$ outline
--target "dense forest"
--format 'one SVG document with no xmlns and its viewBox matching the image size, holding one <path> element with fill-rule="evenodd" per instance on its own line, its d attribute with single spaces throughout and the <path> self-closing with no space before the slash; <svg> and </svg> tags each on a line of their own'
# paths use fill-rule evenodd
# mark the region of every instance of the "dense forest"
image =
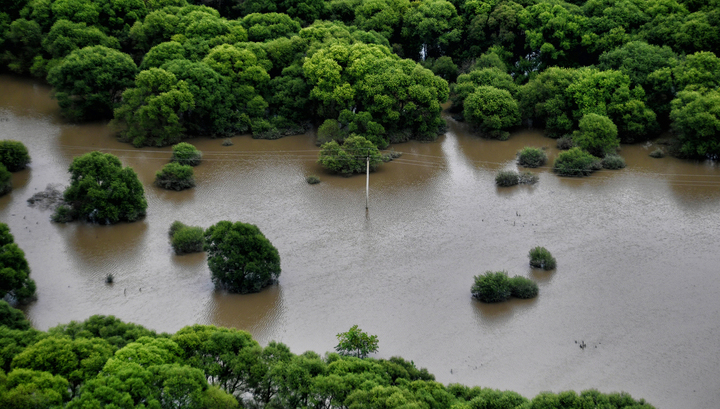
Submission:
<svg viewBox="0 0 720 409">
<path fill-rule="evenodd" d="M 720 153 L 720 59 L 720 5 L 717 0 L 536 1 L 419 0 L 281 0 L 189 0 L 3 0 L 0 15 L 0 56 L 3 68 L 13 72 L 45 78 L 53 87 L 62 112 L 69 120 L 111 119 L 121 138 L 137 146 L 173 144 L 189 135 L 224 136 L 249 132 L 259 138 L 276 138 L 318 126 L 318 142 L 339 141 L 357 134 L 379 147 L 412 139 L 432 140 L 445 129 L 440 106 L 450 98 L 459 119 L 464 118 L 486 136 L 507 139 L 508 130 L 523 124 L 544 127 L 550 137 L 573 136 L 587 140 L 598 132 L 579 129 L 584 117 L 589 124 L 618 134 L 608 142 L 584 143 L 603 152 L 619 142 L 630 143 L 657 137 L 662 131 L 673 130 L 673 153 L 681 157 L 714 158 Z"/>
</svg>

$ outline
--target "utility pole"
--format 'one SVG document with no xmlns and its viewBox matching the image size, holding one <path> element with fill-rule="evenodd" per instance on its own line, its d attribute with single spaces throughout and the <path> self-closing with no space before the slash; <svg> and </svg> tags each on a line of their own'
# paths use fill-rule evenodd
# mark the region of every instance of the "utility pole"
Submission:
<svg viewBox="0 0 720 409">
<path fill-rule="evenodd" d="M 366 176 L 366 210 L 368 210 L 369 202 L 369 155 L 369 153 L 367 157 Z"/>
</svg>

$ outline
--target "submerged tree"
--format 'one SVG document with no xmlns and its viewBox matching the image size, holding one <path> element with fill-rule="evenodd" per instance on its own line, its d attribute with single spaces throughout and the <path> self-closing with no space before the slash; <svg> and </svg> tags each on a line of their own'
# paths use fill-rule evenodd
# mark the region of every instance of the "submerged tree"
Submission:
<svg viewBox="0 0 720 409">
<path fill-rule="evenodd" d="M 255 225 L 239 222 L 221 221 L 205 230 L 204 248 L 207 253 L 208 263 L 212 276 L 212 280 L 216 287 L 236 293 L 246 293 L 257 292 L 276 281 L 281 272 L 279 252 Z"/>
<path fill-rule="evenodd" d="M 71 183 L 64 193 L 64 198 L 68 206 L 60 206 L 56 212 L 56 216 L 62 213 L 71 220 L 77 218 L 100 224 L 112 224 L 122 221 L 135 221 L 146 214 L 147 202 L 144 195 L 144 189 L 133 169 L 129 167 L 122 168 L 120 160 L 114 155 L 95 151 L 75 158 L 69 169 L 71 176 Z"/>
</svg>

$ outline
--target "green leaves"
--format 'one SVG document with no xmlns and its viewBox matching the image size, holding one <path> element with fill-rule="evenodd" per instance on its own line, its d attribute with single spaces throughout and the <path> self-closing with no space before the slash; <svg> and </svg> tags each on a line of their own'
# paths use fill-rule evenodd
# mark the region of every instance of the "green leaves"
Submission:
<svg viewBox="0 0 720 409">
<path fill-rule="evenodd" d="M 69 169 L 71 176 L 71 183 L 64 193 L 65 201 L 71 205 L 78 217 L 94 223 L 111 224 L 121 221 L 134 221 L 145 215 L 147 204 L 144 194 L 144 190 L 134 171 L 130 167 L 123 168 L 118 158 L 113 155 L 99 152 L 91 152 L 74 159 Z"/>
<path fill-rule="evenodd" d="M 672 110 L 670 114 L 673 130 L 677 133 L 681 154 L 688 157 L 710 157 L 717 158 L 720 153 L 720 91 L 714 90 L 705 92 L 686 90 L 680 92 L 675 100 L 671 102 Z"/>
<path fill-rule="evenodd" d="M 508 91 L 490 86 L 480 86 L 471 94 L 467 98 L 464 103 L 464 115 L 466 119 L 473 124 L 479 126 L 482 131 L 490 137 L 497 138 L 502 140 L 507 139 L 508 134 L 505 130 L 520 123 L 520 117 L 518 105 L 512 96 Z"/>
<path fill-rule="evenodd" d="M 119 51 L 99 45 L 73 51 L 57 66 L 51 69 L 48 75 L 48 81 L 56 90 L 55 96 L 65 116 L 74 120 L 83 120 L 100 117 L 110 117 L 120 99 L 121 93 L 130 86 L 137 72 L 137 67 L 130 56 Z"/>
<path fill-rule="evenodd" d="M 365 173 L 367 166 L 367 157 L 370 161 L 370 170 L 374 171 L 382 161 L 382 156 L 375 145 L 363 137 L 355 135 L 351 135 L 340 146 L 335 140 L 322 145 L 319 155 L 318 163 L 332 172 L 340 173 L 344 176 L 349 176 L 355 173 Z"/>
<path fill-rule="evenodd" d="M 244 293 L 257 292 L 276 281 L 281 272 L 279 252 L 255 225 L 238 222 L 221 221 L 210 227 L 205 232 L 205 243 L 204 248 L 207 253 L 209 266 L 212 276 L 212 280 L 216 287 L 228 290 L 229 292 Z"/>
<path fill-rule="evenodd" d="M 34 281 L 29 278 L 30 273 L 30 269 L 23 251 L 14 243 L 14 239 L 6 224 L 0 222 L 0 298 L 4 297 L 8 295 L 22 302 L 27 301 L 35 297 L 36 286 Z"/>
<path fill-rule="evenodd" d="M 335 348 L 340 354 L 354 356 L 358 358 L 365 358 L 370 353 L 377 352 L 378 348 L 378 340 L 376 335 L 369 335 L 358 328 L 358 325 L 354 325 L 348 332 L 336 334 L 339 342 L 339 343 Z"/>
</svg>

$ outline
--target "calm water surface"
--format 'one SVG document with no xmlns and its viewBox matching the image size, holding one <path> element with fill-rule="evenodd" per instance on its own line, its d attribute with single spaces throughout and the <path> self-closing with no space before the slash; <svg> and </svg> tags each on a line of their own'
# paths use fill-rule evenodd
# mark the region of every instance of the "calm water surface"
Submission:
<svg viewBox="0 0 720 409">
<path fill-rule="evenodd" d="M 197 322 L 247 329 L 262 343 L 282 340 L 297 354 L 307 350 L 330 351 L 336 343 L 335 334 L 356 325 L 380 338 L 379 358 L 400 355 L 433 372 L 439 381 L 514 390 L 530 397 L 541 391 L 596 388 L 604 392 L 624 390 L 661 408 L 711 408 L 720 403 L 720 247 L 720 167 L 715 163 L 648 158 L 655 146 L 622 146 L 629 167 L 619 171 L 599 171 L 587 179 L 560 178 L 542 167 L 538 185 L 499 189 L 493 183 L 498 169 L 515 168 L 514 153 L 524 145 L 547 146 L 551 159 L 558 154 L 553 142 L 534 129 L 516 133 L 506 142 L 482 140 L 451 120 L 448 133 L 434 143 L 407 143 L 393 147 L 404 155 L 371 175 L 369 212 L 365 211 L 364 177 L 344 178 L 325 174 L 315 163 L 317 152 L 312 134 L 267 141 L 238 136 L 230 148 L 213 139 L 190 140 L 206 154 L 196 171 L 197 188 L 183 192 L 164 191 L 153 186 L 154 175 L 170 158 L 169 148 L 135 149 L 116 140 L 104 123 L 77 125 L 62 123 L 49 88 L 32 81 L 0 76 L 0 138 L 22 140 L 33 158 L 30 168 L 13 175 L 14 192 L 0 199 L 0 220 L 9 224 L 31 266 L 40 299 L 25 309 L 36 328 L 43 329 L 96 314 L 109 314 L 168 333 Z M 50 212 L 28 207 L 25 200 L 51 183 L 69 183 L 68 167 L 73 157 L 95 149 L 111 153 L 136 170 L 147 191 L 148 215 L 143 221 L 112 226 L 50 223 Z M 278 285 L 253 295 L 230 295 L 214 291 L 204 254 L 174 256 L 168 242 L 167 231 L 173 220 L 206 227 L 222 219 L 256 224 L 280 251 L 283 271 Z M 486 306 L 471 299 L 469 290 L 474 277 L 488 270 L 503 270 L 537 280 L 541 294 L 535 299 Z M 537 272 L 528 268 L 527 251 L 538 244 L 547 247 L 559 261 L 556 272 Z M 323 183 L 311 187 L 304 180 L 308 174 L 318 174 Z M 116 276 L 113 286 L 103 283 L 108 272 Z M 582 351 L 575 342 L 582 340 L 589 346 Z"/>
</svg>

